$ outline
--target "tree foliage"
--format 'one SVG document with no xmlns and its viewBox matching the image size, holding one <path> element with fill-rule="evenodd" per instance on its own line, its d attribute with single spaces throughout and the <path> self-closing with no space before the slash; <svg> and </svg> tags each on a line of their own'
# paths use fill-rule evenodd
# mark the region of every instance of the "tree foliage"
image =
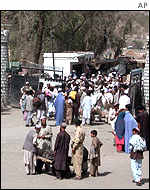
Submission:
<svg viewBox="0 0 150 190">
<path fill-rule="evenodd" d="M 13 60 L 19 61 L 21 58 L 25 58 L 35 63 L 41 63 L 42 53 L 54 51 L 56 52 L 73 51 L 94 51 L 96 55 L 100 55 L 109 47 L 113 48 L 117 56 L 121 53 L 121 49 L 125 46 L 125 38 L 126 34 L 132 33 L 132 17 L 127 12 L 126 14 L 119 11 L 2 11 L 1 15 L 3 23 L 7 23 L 11 25 L 10 30 L 10 42 L 9 44 L 11 56 L 11 61 Z"/>
</svg>

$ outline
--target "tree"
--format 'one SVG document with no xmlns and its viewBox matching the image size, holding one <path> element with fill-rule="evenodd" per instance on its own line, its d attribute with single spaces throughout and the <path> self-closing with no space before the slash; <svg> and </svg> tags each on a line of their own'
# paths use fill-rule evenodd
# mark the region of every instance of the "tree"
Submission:
<svg viewBox="0 0 150 190">
<path fill-rule="evenodd" d="M 10 34 L 10 41 L 9 45 L 11 54 L 11 60 L 19 61 L 21 58 L 25 58 L 30 61 L 38 64 L 41 63 L 42 53 L 52 51 L 52 39 L 51 32 L 53 35 L 53 49 L 55 52 L 72 51 L 94 51 L 95 54 L 100 56 L 108 48 L 114 49 L 116 56 L 120 55 L 122 49 L 126 44 L 126 38 L 127 34 L 132 35 L 133 29 L 133 18 L 136 19 L 136 13 L 128 11 L 124 12 L 120 11 L 2 11 L 1 16 L 2 16 L 1 20 L 11 25 Z"/>
<path fill-rule="evenodd" d="M 36 31 L 35 37 L 35 41 L 34 54 L 33 52 L 34 57 L 33 62 L 37 64 L 39 63 L 40 54 L 42 49 L 42 42 L 44 30 L 45 20 L 45 12 L 43 11 L 36 11 L 35 14 L 34 18 L 35 20 L 35 33 Z"/>
<path fill-rule="evenodd" d="M 79 13 L 81 12 L 75 11 L 71 11 L 73 12 L 67 11 L 61 11 L 59 17 L 60 15 L 61 21 L 61 22 L 58 26 L 53 32 L 54 37 L 57 44 L 58 51 L 74 51 L 78 49 L 79 48 L 78 41 L 79 43 L 78 38 L 80 35 L 80 30 L 83 26 L 86 20 L 86 18 Z"/>
<path fill-rule="evenodd" d="M 134 48 L 138 49 L 142 49 L 144 45 L 144 42 L 140 40 L 135 40 L 133 41 L 134 45 Z"/>
</svg>

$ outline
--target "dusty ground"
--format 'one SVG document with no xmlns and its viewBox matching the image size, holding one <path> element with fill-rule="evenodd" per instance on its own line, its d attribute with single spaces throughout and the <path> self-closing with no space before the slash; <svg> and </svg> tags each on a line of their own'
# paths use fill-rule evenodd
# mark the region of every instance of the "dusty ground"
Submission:
<svg viewBox="0 0 150 190">
<path fill-rule="evenodd" d="M 79 181 L 72 179 L 65 179 L 60 181 L 56 180 L 54 176 L 46 174 L 27 176 L 24 169 L 23 156 L 22 146 L 24 141 L 25 136 L 29 128 L 25 128 L 25 124 L 23 120 L 21 111 L 18 109 L 10 109 L 1 112 L 1 188 L 4 189 L 43 189 L 93 189 L 149 189 L 149 151 L 144 152 L 143 169 L 142 167 L 144 185 L 140 187 L 138 187 L 132 182 L 132 178 L 130 166 L 130 162 L 129 155 L 125 153 L 117 153 L 115 148 L 113 145 L 113 137 L 111 133 L 111 128 L 109 125 L 101 123 L 89 127 L 85 127 L 86 137 L 84 145 L 89 149 L 90 143 L 91 143 L 90 132 L 91 129 L 96 129 L 98 132 L 98 136 L 104 145 L 101 149 L 101 158 L 102 166 L 99 167 L 100 176 L 94 178 L 90 177 L 85 178 Z M 59 131 L 58 127 L 53 126 L 53 146 L 57 134 Z M 72 137 L 74 132 L 75 127 L 72 125 L 67 127 L 67 131 Z M 54 124 L 54 121 L 49 121 L 49 124 Z M 68 153 L 71 154 L 71 151 Z"/>
</svg>

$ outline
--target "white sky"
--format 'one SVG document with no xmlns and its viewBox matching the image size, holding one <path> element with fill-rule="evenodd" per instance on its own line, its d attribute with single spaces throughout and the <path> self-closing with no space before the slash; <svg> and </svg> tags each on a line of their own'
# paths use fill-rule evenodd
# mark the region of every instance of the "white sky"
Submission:
<svg viewBox="0 0 150 190">
<path fill-rule="evenodd" d="M 38 0 L 2 0 L 0 4 L 0 10 L 150 10 L 150 1 L 148 0 L 42 0 L 44 1 Z M 145 4 L 145 8 L 144 6 Z"/>
</svg>

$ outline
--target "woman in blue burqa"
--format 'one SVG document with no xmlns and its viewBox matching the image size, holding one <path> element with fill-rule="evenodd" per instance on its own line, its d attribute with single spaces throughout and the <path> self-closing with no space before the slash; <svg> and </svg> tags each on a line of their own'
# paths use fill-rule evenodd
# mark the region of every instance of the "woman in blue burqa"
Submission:
<svg viewBox="0 0 150 190">
<path fill-rule="evenodd" d="M 60 126 L 63 121 L 64 117 L 64 105 L 65 101 L 64 96 L 62 93 L 62 89 L 58 89 L 58 94 L 56 98 L 55 102 L 54 106 L 55 104 L 55 109 L 56 111 L 55 116 L 56 122 L 56 126 Z"/>
</svg>

